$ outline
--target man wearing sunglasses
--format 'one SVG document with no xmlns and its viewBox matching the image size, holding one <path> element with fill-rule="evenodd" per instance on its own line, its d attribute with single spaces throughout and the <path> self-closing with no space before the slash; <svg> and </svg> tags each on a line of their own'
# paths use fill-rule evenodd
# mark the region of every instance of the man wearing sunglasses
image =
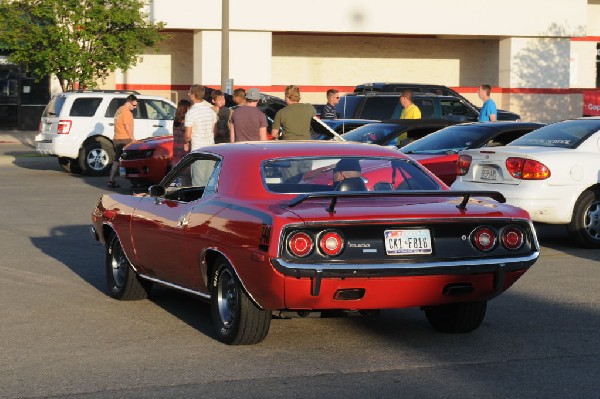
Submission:
<svg viewBox="0 0 600 399">
<path fill-rule="evenodd" d="M 126 98 L 125 103 L 116 111 L 114 119 L 114 130 L 113 143 L 115 150 L 115 156 L 110 173 L 108 187 L 113 188 L 121 187 L 115 180 L 120 164 L 120 158 L 124 147 L 128 144 L 135 141 L 134 132 L 134 117 L 133 113 L 139 103 L 136 96 L 132 94 Z"/>
<path fill-rule="evenodd" d="M 335 89 L 329 89 L 326 94 L 327 96 L 327 104 L 323 108 L 321 112 L 321 119 L 336 119 L 338 116 L 335 106 L 339 103 L 339 91 Z"/>
</svg>

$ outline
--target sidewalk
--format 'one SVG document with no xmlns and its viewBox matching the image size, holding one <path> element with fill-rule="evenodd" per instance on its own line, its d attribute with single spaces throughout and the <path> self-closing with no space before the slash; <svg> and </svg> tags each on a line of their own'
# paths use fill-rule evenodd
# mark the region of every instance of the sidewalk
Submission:
<svg viewBox="0 0 600 399">
<path fill-rule="evenodd" d="M 39 131 L 31 131 L 9 130 L 0 130 L 0 144 L 22 144 L 30 147 L 35 149 L 35 137 Z"/>
<path fill-rule="evenodd" d="M 42 156 L 36 151 L 35 138 L 38 132 L 36 131 L 1 130 L 0 130 L 0 164 L 8 164 L 13 163 L 16 158 L 29 157 L 35 157 Z"/>
</svg>

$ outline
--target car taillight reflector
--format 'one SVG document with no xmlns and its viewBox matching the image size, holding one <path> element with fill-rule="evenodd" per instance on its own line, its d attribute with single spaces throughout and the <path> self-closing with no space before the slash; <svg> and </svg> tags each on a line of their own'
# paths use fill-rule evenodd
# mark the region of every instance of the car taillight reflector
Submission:
<svg viewBox="0 0 600 399">
<path fill-rule="evenodd" d="M 545 165 L 540 162 L 533 160 L 515 157 L 510 157 L 505 162 L 508 172 L 515 178 L 523 180 L 541 180 L 549 178 L 551 174 L 549 169 Z"/>
<path fill-rule="evenodd" d="M 480 251 L 487 252 L 491 250 L 496 246 L 497 240 L 497 236 L 495 232 L 491 228 L 487 227 L 478 227 L 472 234 L 472 242 L 475 247 Z"/>
<path fill-rule="evenodd" d="M 61 120 L 58 122 L 57 129 L 57 133 L 60 134 L 69 134 L 70 132 L 71 127 L 72 123 L 70 120 Z"/>
<path fill-rule="evenodd" d="M 329 256 L 335 256 L 339 255 L 342 251 L 344 247 L 344 240 L 338 232 L 332 231 L 327 231 L 322 233 L 318 241 L 319 247 L 321 251 L 325 254 Z"/>
<path fill-rule="evenodd" d="M 472 159 L 472 157 L 468 155 L 460 155 L 458 158 L 456 166 L 457 168 L 457 175 L 460 176 L 466 175 L 468 173 Z"/>
<path fill-rule="evenodd" d="M 515 227 L 507 227 L 502 231 L 501 238 L 502 245 L 509 250 L 515 250 L 520 249 L 524 242 L 524 236 L 523 232 L 519 229 Z"/>
<path fill-rule="evenodd" d="M 312 252 L 314 245 L 313 240 L 310 235 L 304 232 L 296 232 L 289 237 L 288 245 L 289 251 L 294 255 L 298 257 L 303 257 L 307 256 Z"/>
</svg>

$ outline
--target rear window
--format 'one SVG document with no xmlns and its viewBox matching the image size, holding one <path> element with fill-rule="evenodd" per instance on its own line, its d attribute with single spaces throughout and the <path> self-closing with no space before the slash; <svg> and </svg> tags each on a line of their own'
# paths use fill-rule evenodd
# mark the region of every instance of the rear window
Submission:
<svg viewBox="0 0 600 399">
<path fill-rule="evenodd" d="M 533 131 L 510 143 L 508 146 L 526 146 L 547 147 L 570 148 L 576 148 L 592 134 L 600 130 L 600 120 L 569 120 L 552 124 Z"/>
<path fill-rule="evenodd" d="M 83 98 L 79 98 L 74 100 L 69 113 L 69 116 L 88 117 L 94 116 L 98 107 L 102 101 L 102 98 L 97 98 L 85 97 Z"/>
<path fill-rule="evenodd" d="M 412 160 L 395 158 L 391 159 L 348 157 L 333 157 L 329 158 L 307 158 L 277 159 L 264 162 L 262 166 L 262 174 L 265 186 L 271 191 L 281 193 L 304 193 L 334 191 L 379 191 L 402 190 L 440 190 L 441 186 L 437 182 Z"/>
<path fill-rule="evenodd" d="M 453 126 L 442 129 L 427 136 L 402 148 L 402 152 L 409 154 L 446 154 L 455 153 L 461 150 L 481 147 L 488 139 L 490 129 L 483 125 L 469 125 L 468 127 L 458 126 Z"/>
<path fill-rule="evenodd" d="M 43 112 L 42 117 L 52 117 L 60 115 L 60 113 L 66 100 L 66 97 L 62 95 L 57 95 L 52 97 Z"/>
</svg>

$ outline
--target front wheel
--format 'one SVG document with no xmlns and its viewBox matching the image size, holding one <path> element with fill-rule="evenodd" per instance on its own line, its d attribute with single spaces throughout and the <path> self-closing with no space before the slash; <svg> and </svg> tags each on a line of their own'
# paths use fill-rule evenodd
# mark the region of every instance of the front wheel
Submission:
<svg viewBox="0 0 600 399">
<path fill-rule="evenodd" d="M 426 316 L 431 326 L 436 330 L 443 333 L 468 333 L 478 328 L 482 323 L 486 313 L 487 305 L 487 301 L 479 301 L 477 302 L 472 302 L 448 304 L 426 307 L 424 308 Z"/>
<path fill-rule="evenodd" d="M 95 137 L 85 142 L 80 151 L 79 158 L 79 165 L 81 169 L 86 175 L 97 176 L 107 175 L 109 172 L 115 157 L 115 151 L 113 145 L 106 139 L 102 137 Z"/>
<path fill-rule="evenodd" d="M 124 252 L 120 242 L 116 234 L 113 234 L 106 248 L 106 277 L 108 292 L 111 297 L 120 300 L 138 300 L 147 298 L 152 286 L 151 282 L 141 279 L 135 272 Z"/>
<path fill-rule="evenodd" d="M 223 258 L 218 258 L 216 266 L 216 270 L 212 278 L 211 291 L 211 308 L 213 321 L 218 339 L 224 343 L 234 345 L 243 345 L 260 343 L 266 336 L 270 327 L 271 317 L 271 312 L 257 307 L 246 294 L 231 265 Z"/>
<path fill-rule="evenodd" d="M 571 222 L 568 226 L 568 230 L 572 239 L 580 245 L 587 248 L 600 248 L 600 195 L 598 192 L 587 190 L 579 197 L 575 205 Z"/>
</svg>

